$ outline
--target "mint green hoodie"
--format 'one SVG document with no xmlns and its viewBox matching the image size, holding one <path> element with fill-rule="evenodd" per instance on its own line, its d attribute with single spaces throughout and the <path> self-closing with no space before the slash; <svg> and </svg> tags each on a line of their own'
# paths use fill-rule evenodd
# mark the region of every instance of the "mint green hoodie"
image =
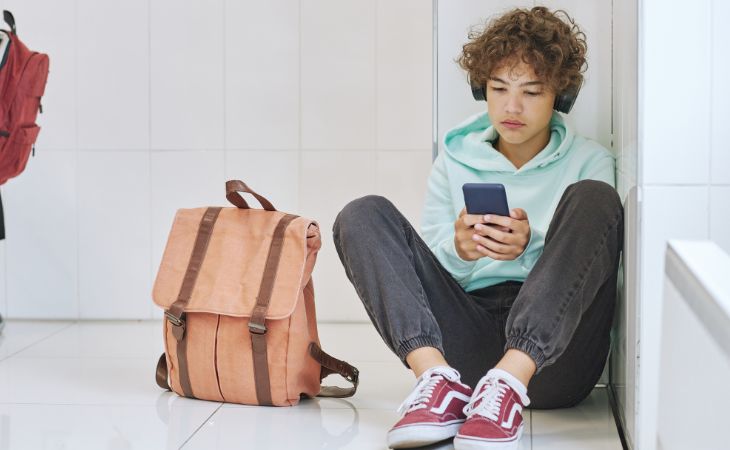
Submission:
<svg viewBox="0 0 730 450">
<path fill-rule="evenodd" d="M 509 280 L 524 281 L 542 253 L 546 232 L 562 194 L 568 186 L 580 180 L 591 179 L 603 181 L 615 188 L 615 159 L 609 151 L 596 142 L 577 135 L 558 113 L 554 111 L 550 122 L 551 137 L 546 147 L 519 169 L 491 145 L 497 138 L 497 131 L 491 124 L 486 112 L 471 117 L 445 134 L 443 150 L 435 159 L 428 181 L 428 187 L 422 217 L 421 236 L 443 266 L 467 292 Z M 468 182 L 504 183 L 509 207 L 525 209 L 531 228 L 530 240 L 523 254 L 511 261 L 494 260 L 486 256 L 474 261 L 465 261 L 458 256 L 454 243 L 454 223 L 465 204 L 461 185 Z"/>
</svg>

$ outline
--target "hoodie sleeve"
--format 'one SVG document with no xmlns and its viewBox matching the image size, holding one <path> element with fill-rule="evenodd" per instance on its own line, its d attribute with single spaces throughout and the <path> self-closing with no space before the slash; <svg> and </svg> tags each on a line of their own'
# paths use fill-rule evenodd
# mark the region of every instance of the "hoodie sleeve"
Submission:
<svg viewBox="0 0 730 450">
<path fill-rule="evenodd" d="M 440 153 L 434 162 L 428 180 L 426 197 L 422 216 L 421 233 L 425 242 L 445 269 L 449 271 L 457 282 L 461 284 L 472 271 L 476 265 L 478 261 L 467 261 L 462 259 L 456 251 L 454 241 L 454 223 L 456 219 L 445 168 L 444 154 Z"/>
</svg>

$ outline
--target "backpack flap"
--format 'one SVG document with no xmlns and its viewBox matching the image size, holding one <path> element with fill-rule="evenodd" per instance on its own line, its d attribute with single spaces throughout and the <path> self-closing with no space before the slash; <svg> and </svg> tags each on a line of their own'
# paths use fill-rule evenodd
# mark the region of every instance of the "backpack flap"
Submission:
<svg viewBox="0 0 730 450">
<path fill-rule="evenodd" d="M 203 312 L 240 317 L 251 317 L 266 271 L 265 267 L 275 229 L 285 213 L 258 209 L 220 208 L 220 212 L 214 224 L 189 300 L 184 308 L 185 312 Z M 310 219 L 295 217 L 285 229 L 280 259 L 271 290 L 271 299 L 265 317 L 272 320 L 283 319 L 292 314 L 303 288 L 309 280 L 321 242 L 318 224 Z M 178 209 L 168 240 L 153 289 L 153 301 L 167 311 L 180 294 L 201 223 L 207 208 Z"/>
</svg>

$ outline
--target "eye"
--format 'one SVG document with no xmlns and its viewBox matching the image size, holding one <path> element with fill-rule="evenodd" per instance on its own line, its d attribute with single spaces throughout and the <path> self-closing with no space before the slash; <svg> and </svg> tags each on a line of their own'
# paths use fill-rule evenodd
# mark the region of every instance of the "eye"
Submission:
<svg viewBox="0 0 730 450">
<path fill-rule="evenodd" d="M 536 92 L 526 91 L 525 93 L 530 96 L 537 96 L 542 95 L 542 92 Z"/>
<path fill-rule="evenodd" d="M 491 90 L 496 91 L 505 91 L 505 88 L 497 87 L 491 87 Z"/>
</svg>

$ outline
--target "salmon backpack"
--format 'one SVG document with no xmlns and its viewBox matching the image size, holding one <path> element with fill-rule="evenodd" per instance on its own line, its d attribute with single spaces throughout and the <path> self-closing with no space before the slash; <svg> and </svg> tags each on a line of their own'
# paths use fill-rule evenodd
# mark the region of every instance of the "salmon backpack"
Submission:
<svg viewBox="0 0 730 450">
<path fill-rule="evenodd" d="M 8 11 L 3 11 L 4 18 L 11 31 L 0 30 L 0 185 L 21 173 L 25 168 L 40 129 L 35 122 L 38 112 L 42 110 L 40 101 L 45 90 L 49 69 L 49 59 L 47 55 L 29 50 L 18 38 L 14 16 Z"/>
<path fill-rule="evenodd" d="M 296 405 L 302 396 L 349 397 L 356 392 L 359 376 L 357 368 L 323 353 L 320 347 L 317 330 L 312 273 L 321 242 L 318 224 L 312 220 L 278 211 L 268 201 L 237 179 L 226 182 L 226 197 L 235 207 L 206 207 L 177 210 L 153 289 L 153 301 L 165 310 L 163 325 L 165 351 L 158 363 L 156 376 L 158 385 L 186 397 L 243 404 L 285 406 Z M 340 374 L 352 384 L 351 388 L 321 387 L 321 379 L 332 373 Z M 251 209 L 239 192 L 251 193 L 265 209 Z"/>
</svg>

